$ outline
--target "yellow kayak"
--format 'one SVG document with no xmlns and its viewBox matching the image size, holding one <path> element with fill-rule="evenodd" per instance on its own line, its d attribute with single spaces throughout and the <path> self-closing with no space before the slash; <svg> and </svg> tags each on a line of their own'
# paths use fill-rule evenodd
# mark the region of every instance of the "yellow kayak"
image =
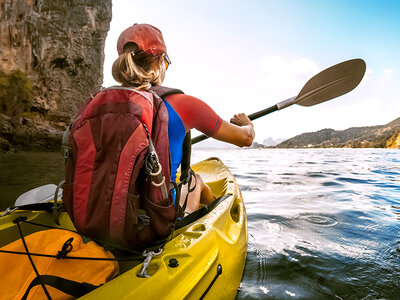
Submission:
<svg viewBox="0 0 400 300">
<path fill-rule="evenodd" d="M 217 158 L 211 158 L 192 165 L 192 169 L 202 176 L 203 180 L 210 186 L 214 194 L 219 198 L 207 208 L 202 209 L 202 213 L 189 215 L 186 221 L 190 220 L 189 224 L 181 223 L 180 228 L 175 230 L 172 238 L 164 247 L 161 253 L 154 256 L 148 265 L 146 272 L 146 277 L 137 277 L 143 268 L 143 262 L 119 262 L 122 274 L 91 292 L 80 299 L 213 299 L 234 299 L 241 281 L 245 263 L 248 238 L 246 214 L 241 192 L 234 177 L 227 167 Z M 17 217 L 27 217 L 29 221 L 63 228 L 74 229 L 67 213 L 61 213 L 59 219 L 60 225 L 55 226 L 53 214 L 48 212 L 40 211 L 16 210 L 0 218 L 0 248 L 20 238 L 18 231 L 13 221 Z M 45 229 L 33 225 L 29 233 Z"/>
</svg>

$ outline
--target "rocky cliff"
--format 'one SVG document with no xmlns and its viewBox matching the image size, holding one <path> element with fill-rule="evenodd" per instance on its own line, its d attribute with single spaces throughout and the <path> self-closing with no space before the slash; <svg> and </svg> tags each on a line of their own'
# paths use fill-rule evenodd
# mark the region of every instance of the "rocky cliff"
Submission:
<svg viewBox="0 0 400 300">
<path fill-rule="evenodd" d="M 0 80 L 0 148 L 6 149 L 15 147 L 25 149 L 58 149 L 60 135 L 70 121 L 71 117 L 93 89 L 102 84 L 105 39 L 108 31 L 112 13 L 111 0 L 0 0 L 0 70 L 3 75 Z M 29 96 L 15 96 L 22 88 L 26 89 Z M 17 85 L 14 80 L 20 81 Z M 15 110 L 16 106 L 21 108 Z"/>
<path fill-rule="evenodd" d="M 324 129 L 316 132 L 304 133 L 287 140 L 277 145 L 278 148 L 340 148 L 345 147 L 350 148 L 395 148 L 400 149 L 400 118 L 398 118 L 387 124 L 383 125 L 364 127 L 355 127 L 344 130 L 338 131 L 331 129 Z"/>
</svg>

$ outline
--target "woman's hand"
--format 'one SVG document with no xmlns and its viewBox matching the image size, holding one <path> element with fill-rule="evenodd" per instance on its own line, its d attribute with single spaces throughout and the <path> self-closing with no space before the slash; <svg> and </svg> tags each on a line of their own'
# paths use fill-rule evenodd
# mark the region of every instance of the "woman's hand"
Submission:
<svg viewBox="0 0 400 300">
<path fill-rule="evenodd" d="M 213 138 L 236 145 L 240 147 L 246 146 L 250 147 L 254 139 L 255 133 L 253 125 L 250 119 L 243 113 L 238 113 L 232 118 L 229 123 L 223 120 L 221 126 L 217 132 L 213 136 Z"/>
<path fill-rule="evenodd" d="M 230 119 L 230 123 L 240 126 L 252 125 L 252 124 L 251 120 L 247 117 L 247 115 L 243 113 L 238 113 L 240 114 L 235 114 L 233 118 Z"/>
</svg>

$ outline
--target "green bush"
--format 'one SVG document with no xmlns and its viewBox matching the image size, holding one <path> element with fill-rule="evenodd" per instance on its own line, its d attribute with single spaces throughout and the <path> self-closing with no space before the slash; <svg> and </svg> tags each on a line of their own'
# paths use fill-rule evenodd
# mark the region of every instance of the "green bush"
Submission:
<svg viewBox="0 0 400 300">
<path fill-rule="evenodd" d="M 33 87 L 32 83 L 26 74 L 20 70 L 13 70 L 8 74 L 1 70 L 0 71 L 0 112 L 5 114 L 10 117 L 14 120 L 19 119 L 23 113 L 30 110 L 31 103 L 33 96 Z"/>
</svg>

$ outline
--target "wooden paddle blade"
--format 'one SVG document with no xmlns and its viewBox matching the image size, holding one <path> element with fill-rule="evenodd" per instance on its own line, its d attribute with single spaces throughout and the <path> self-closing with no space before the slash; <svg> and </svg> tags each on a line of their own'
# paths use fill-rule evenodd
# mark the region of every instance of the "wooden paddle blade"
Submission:
<svg viewBox="0 0 400 300">
<path fill-rule="evenodd" d="M 295 103 L 304 106 L 312 106 L 345 94 L 352 90 L 361 82 L 366 70 L 366 65 L 363 59 L 352 59 L 338 64 L 324 70 L 313 77 L 307 82 L 296 98 Z"/>
</svg>

